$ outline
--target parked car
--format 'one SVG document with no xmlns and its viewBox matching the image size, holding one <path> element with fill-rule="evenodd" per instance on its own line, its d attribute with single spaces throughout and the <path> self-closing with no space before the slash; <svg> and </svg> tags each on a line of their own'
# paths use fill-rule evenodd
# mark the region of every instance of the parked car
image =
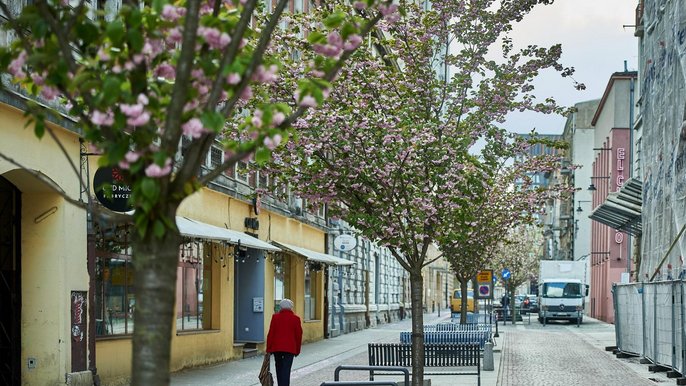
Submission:
<svg viewBox="0 0 686 386">
<path fill-rule="evenodd" d="M 531 294 L 527 295 L 530 301 L 529 310 L 529 312 L 536 313 L 538 313 L 539 310 L 538 299 L 537 295 Z"/>
</svg>

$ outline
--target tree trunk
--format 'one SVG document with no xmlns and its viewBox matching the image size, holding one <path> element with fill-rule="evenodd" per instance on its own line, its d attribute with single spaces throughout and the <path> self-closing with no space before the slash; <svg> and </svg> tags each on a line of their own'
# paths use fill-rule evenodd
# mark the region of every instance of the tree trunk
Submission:
<svg viewBox="0 0 686 386">
<path fill-rule="evenodd" d="M 423 278 L 420 271 L 419 273 L 414 272 L 410 273 L 411 300 L 412 316 L 412 386 L 423 386 L 424 364 L 424 358 L 423 313 L 422 295 L 423 293 Z"/>
<path fill-rule="evenodd" d="M 165 386 L 170 384 L 170 354 L 171 338 L 174 326 L 174 314 L 179 247 L 181 238 L 177 230 L 168 230 L 162 239 L 155 238 L 150 230 L 147 237 L 134 243 L 133 259 L 134 271 L 134 283 L 136 294 L 136 303 L 134 313 L 132 380 L 132 386 Z"/>
<path fill-rule="evenodd" d="M 464 278 L 460 278 L 461 301 L 460 316 L 461 314 L 460 320 L 460 324 L 467 324 L 467 319 L 468 291 L 468 279 Z"/>
</svg>

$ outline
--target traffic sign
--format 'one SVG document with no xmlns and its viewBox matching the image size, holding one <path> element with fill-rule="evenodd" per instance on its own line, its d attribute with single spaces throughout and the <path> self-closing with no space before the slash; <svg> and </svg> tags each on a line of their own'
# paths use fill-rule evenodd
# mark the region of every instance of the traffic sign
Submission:
<svg viewBox="0 0 686 386">
<path fill-rule="evenodd" d="M 490 285 L 483 284 L 485 285 L 479 285 L 479 297 L 482 298 L 489 298 L 491 295 L 491 290 Z"/>
<path fill-rule="evenodd" d="M 505 267 L 502 271 L 502 277 L 504 280 L 508 280 L 511 276 L 511 272 L 506 268 Z"/>
<path fill-rule="evenodd" d="M 482 270 L 477 273 L 477 282 L 481 283 L 482 282 L 488 282 L 492 281 L 492 278 L 493 274 L 492 270 Z"/>
<path fill-rule="evenodd" d="M 476 296 L 479 299 L 492 299 L 493 289 L 494 282 L 493 281 L 494 275 L 492 270 L 482 270 L 477 272 L 476 279 L 475 277 L 476 284 L 475 288 L 477 289 Z"/>
</svg>

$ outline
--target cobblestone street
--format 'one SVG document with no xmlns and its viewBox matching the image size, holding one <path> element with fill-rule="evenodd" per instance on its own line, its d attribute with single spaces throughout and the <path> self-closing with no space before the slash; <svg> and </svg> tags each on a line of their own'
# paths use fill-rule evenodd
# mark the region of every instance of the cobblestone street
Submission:
<svg viewBox="0 0 686 386">
<path fill-rule="evenodd" d="M 594 346 L 582 335 L 598 326 L 599 322 L 588 319 L 579 329 L 565 324 L 553 324 L 543 327 L 536 320 L 530 325 L 523 325 L 509 329 L 503 334 L 505 351 L 502 356 L 502 365 L 498 385 L 507 386 L 518 386 L 525 385 L 538 386 L 609 385 L 626 386 L 655 385 L 654 381 L 647 379 L 645 375 L 636 372 L 623 360 L 618 359 L 610 352 L 606 352 L 603 347 Z"/>
<path fill-rule="evenodd" d="M 553 323 L 544 327 L 533 318 L 529 321 L 526 316 L 524 320 L 516 325 L 499 325 L 500 336 L 496 338 L 495 355 L 495 371 L 482 371 L 481 385 L 486 386 L 549 386 L 600 385 L 635 386 L 663 384 L 668 385 L 675 383 L 663 373 L 650 373 L 647 365 L 638 363 L 638 358 L 618 359 L 610 352 L 606 351 L 605 347 L 614 345 L 614 326 L 587 317 L 580 327 L 563 323 Z M 291 385 L 297 386 L 317 386 L 326 381 L 333 381 L 335 368 L 340 365 L 367 365 L 367 342 L 397 342 L 399 333 L 410 329 L 409 319 L 401 322 L 386 325 L 304 345 L 302 354 L 295 359 Z M 178 386 L 213 385 L 240 386 L 258 386 L 257 377 L 262 357 L 251 358 L 177 373 L 172 376 L 172 385 Z M 426 376 L 434 386 L 477 385 L 476 376 Z M 358 371 L 342 372 L 341 380 L 368 380 L 367 373 Z M 426 314 L 425 318 L 427 323 L 446 321 L 446 314 L 442 317 Z M 376 379 L 391 379 L 387 377 L 376 377 Z M 401 381 L 398 376 L 392 380 Z"/>
</svg>

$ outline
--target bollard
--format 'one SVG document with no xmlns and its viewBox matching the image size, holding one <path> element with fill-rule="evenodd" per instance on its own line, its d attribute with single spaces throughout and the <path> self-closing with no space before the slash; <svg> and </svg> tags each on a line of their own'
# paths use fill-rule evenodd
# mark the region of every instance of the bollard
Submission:
<svg viewBox="0 0 686 386">
<path fill-rule="evenodd" d="M 487 342 L 484 347 L 483 366 L 483 370 L 486 371 L 494 371 L 494 366 L 493 347 L 493 343 L 491 342 Z"/>
<path fill-rule="evenodd" d="M 494 336 L 495 337 L 499 337 L 498 326 L 498 320 L 496 316 L 495 324 L 496 330 Z"/>
</svg>

